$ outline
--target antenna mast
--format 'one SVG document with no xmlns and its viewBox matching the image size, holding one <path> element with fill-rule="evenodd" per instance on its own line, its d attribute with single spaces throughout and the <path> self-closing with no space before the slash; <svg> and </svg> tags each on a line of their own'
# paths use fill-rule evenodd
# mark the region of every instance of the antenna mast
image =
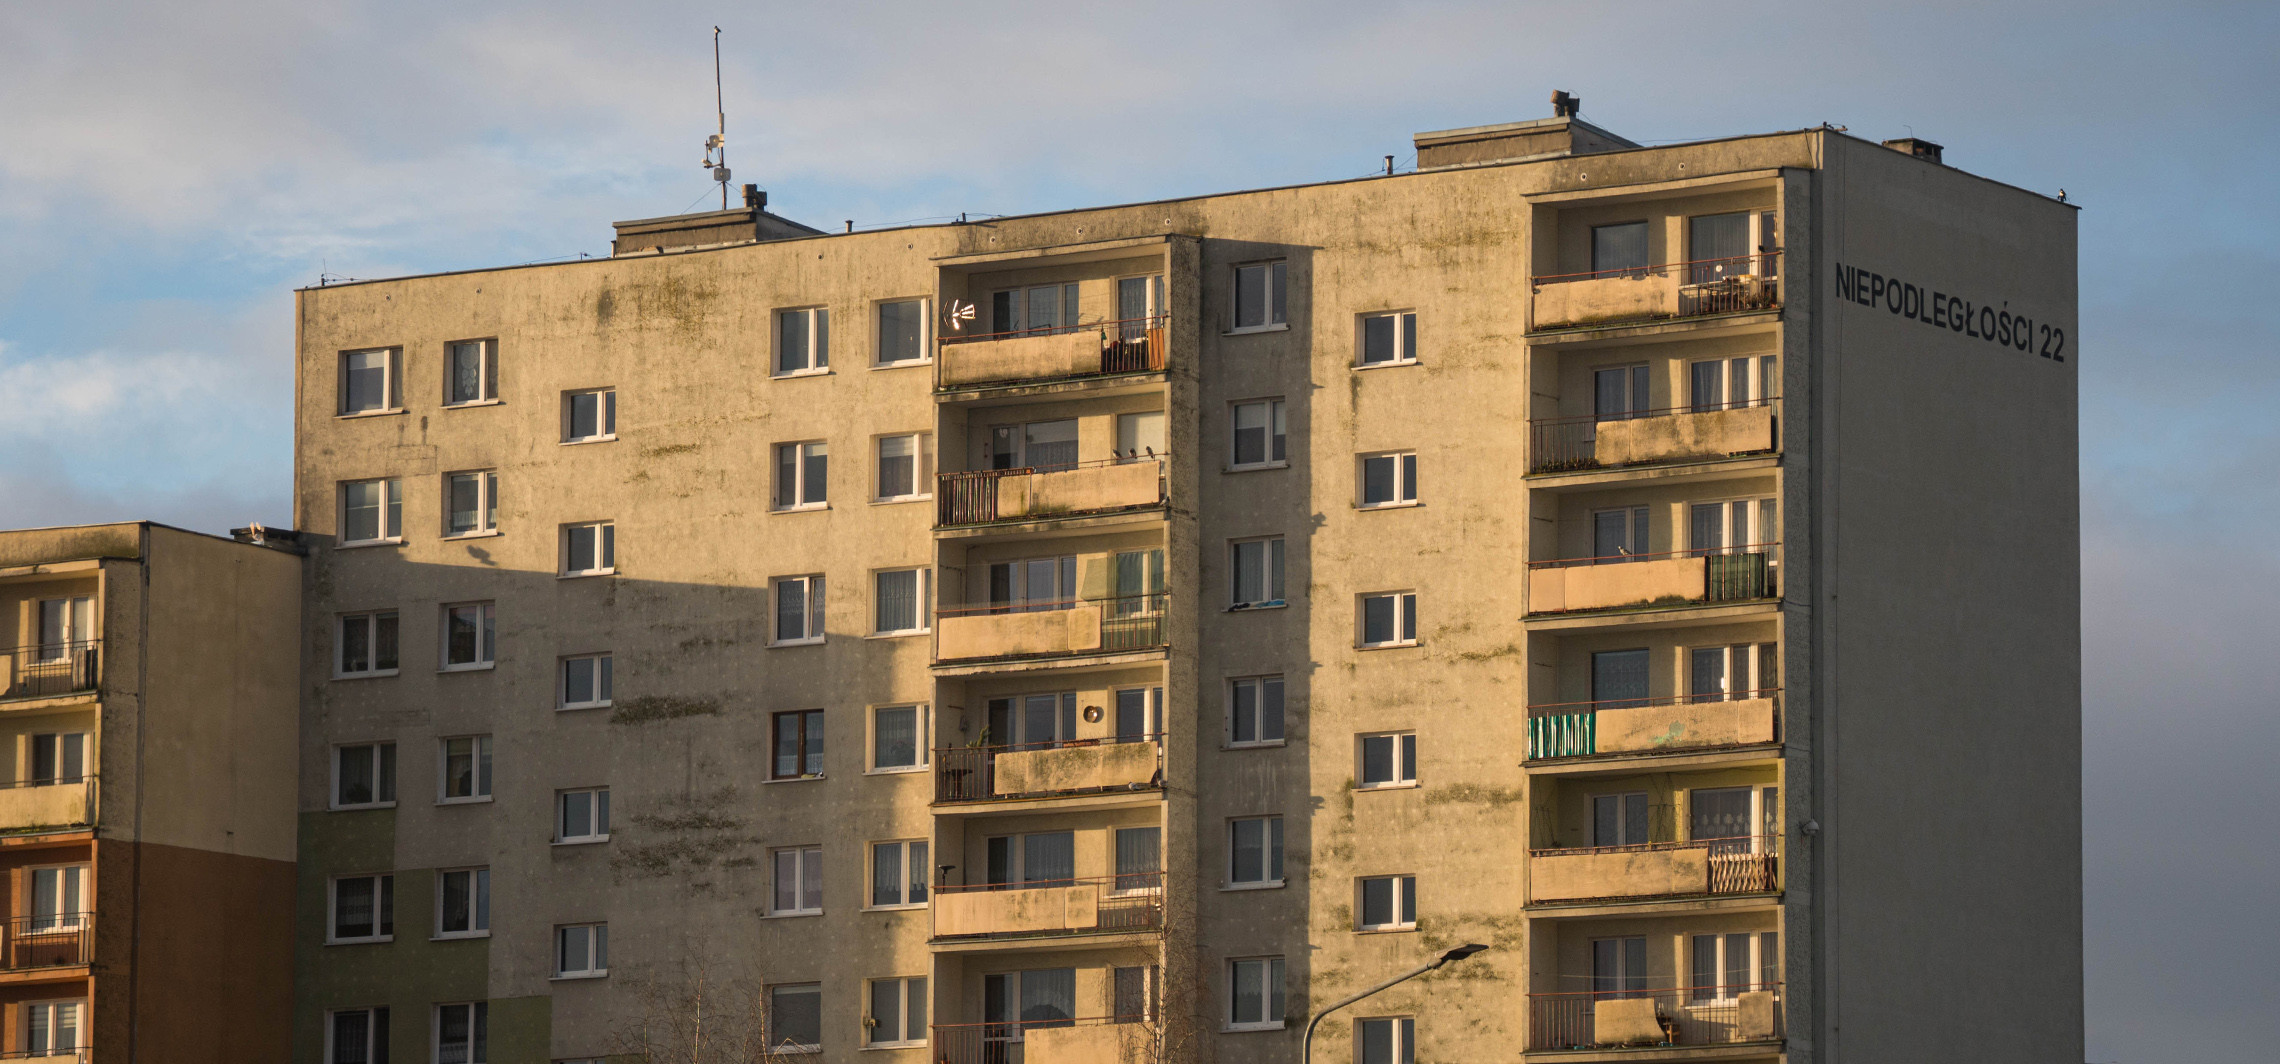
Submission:
<svg viewBox="0 0 2280 1064">
<path fill-rule="evenodd" d="M 722 210 L 729 209 L 728 190 L 731 174 L 725 160 L 725 112 L 722 90 L 720 50 L 720 28 L 715 25 L 713 43 L 715 55 L 716 107 L 717 133 L 707 138 L 705 159 L 701 165 L 711 169 L 715 181 L 720 185 Z"/>
</svg>

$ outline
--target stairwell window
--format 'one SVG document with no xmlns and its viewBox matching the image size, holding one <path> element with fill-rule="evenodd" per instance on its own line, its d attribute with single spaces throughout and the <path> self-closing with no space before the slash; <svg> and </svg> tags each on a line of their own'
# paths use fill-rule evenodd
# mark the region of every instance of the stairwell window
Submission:
<svg viewBox="0 0 2280 1064">
<path fill-rule="evenodd" d="M 1234 888 L 1283 886 L 1283 818 L 1279 816 L 1236 818 L 1229 822 L 1229 885 Z"/>
<path fill-rule="evenodd" d="M 555 929 L 555 977 L 568 979 L 599 978 L 608 975 L 608 926 L 605 922 L 592 924 L 558 925 Z"/>
<path fill-rule="evenodd" d="M 401 479 L 375 479 L 343 482 L 341 488 L 340 547 L 402 542 L 403 534 L 403 495 Z"/>
<path fill-rule="evenodd" d="M 455 406 L 484 404 L 497 401 L 497 341 L 492 339 L 453 342 L 447 346 L 445 406 Z"/>
<path fill-rule="evenodd" d="M 441 607 L 443 619 L 443 671 L 487 669 L 495 665 L 496 647 L 496 621 L 494 604 L 486 602 L 445 605 Z"/>
<path fill-rule="evenodd" d="M 771 916 L 806 915 L 819 915 L 823 912 L 821 847 L 799 847 L 774 850 L 771 855 L 774 876 Z"/>
<path fill-rule="evenodd" d="M 1416 645 L 1417 639 L 1416 593 L 1407 591 L 1367 594 L 1359 597 L 1359 648 L 1375 648 Z"/>
<path fill-rule="evenodd" d="M 607 841 L 610 834 L 610 790 L 605 787 L 559 791 L 556 802 L 556 843 L 586 843 Z"/>
<path fill-rule="evenodd" d="M 916 976 L 869 981 L 869 1013 L 865 1018 L 867 1044 L 873 1047 L 924 1046 L 928 1037 L 927 977 Z"/>
<path fill-rule="evenodd" d="M 1358 737 L 1358 757 L 1357 788 L 1362 789 L 1408 787 L 1417 784 L 1416 737 L 1413 731 L 1362 735 Z"/>
<path fill-rule="evenodd" d="M 776 578 L 773 582 L 775 602 L 775 638 L 771 645 L 780 646 L 821 643 L 824 639 L 825 578 L 821 575 Z"/>
<path fill-rule="evenodd" d="M 780 511 L 818 509 L 828 506 L 828 444 L 821 441 L 778 444 L 775 449 L 776 463 L 774 508 Z"/>
<path fill-rule="evenodd" d="M 1356 1024 L 1357 1064 L 1413 1064 L 1415 1024 L 1413 1017 L 1359 1019 Z"/>
<path fill-rule="evenodd" d="M 490 871 L 486 868 L 441 870 L 437 877 L 437 938 L 487 937 L 489 933 L 490 903 Z"/>
<path fill-rule="evenodd" d="M 1287 326 L 1287 262 L 1282 260 L 1237 265 L 1232 273 L 1233 332 L 1263 331 Z"/>
<path fill-rule="evenodd" d="M 1231 470 L 1277 467 L 1287 462 L 1285 402 L 1280 397 L 1239 402 L 1231 405 Z"/>
<path fill-rule="evenodd" d="M 1416 313 L 1400 312 L 1363 315 L 1360 319 L 1358 365 L 1365 367 L 1414 364 L 1417 360 Z"/>
<path fill-rule="evenodd" d="M 928 345 L 931 320 L 926 299 L 884 301 L 877 304 L 878 322 L 874 365 L 881 367 L 922 363 L 928 361 Z"/>
<path fill-rule="evenodd" d="M 1278 536 L 1256 539 L 1234 541 L 1231 545 L 1231 609 L 1248 609 L 1285 605 L 1284 561 L 1285 557 L 1285 539 Z"/>
<path fill-rule="evenodd" d="M 563 409 L 563 442 L 567 444 L 615 440 L 615 389 L 564 392 Z"/>
<path fill-rule="evenodd" d="M 612 654 L 592 654 L 564 658 L 561 662 L 558 708 L 562 710 L 607 707 L 613 702 L 614 670 Z"/>
<path fill-rule="evenodd" d="M 1274 675 L 1233 679 L 1229 684 L 1229 744 L 1234 747 L 1279 745 L 1285 740 L 1284 676 Z"/>
<path fill-rule="evenodd" d="M 492 796 L 492 737 L 487 734 L 440 739 L 438 748 L 439 758 L 438 802 L 443 804 L 490 801 Z"/>
<path fill-rule="evenodd" d="M 393 806 L 396 801 L 396 745 L 390 741 L 338 746 L 334 748 L 332 808 L 337 810 Z"/>
<path fill-rule="evenodd" d="M 1269 957 L 1231 959 L 1228 963 L 1229 1010 L 1227 1027 L 1231 1030 L 1275 1030 L 1284 1027 L 1285 1007 L 1285 958 Z"/>
<path fill-rule="evenodd" d="M 1410 930 L 1416 929 L 1416 881 L 1413 875 L 1366 877 L 1357 881 L 1358 929 L 1364 931 Z"/>
<path fill-rule="evenodd" d="M 327 942 L 334 943 L 375 942 L 393 939 L 393 875 L 342 875 L 330 880 Z"/>
<path fill-rule="evenodd" d="M 827 308 L 812 307 L 777 311 L 777 344 L 775 376 L 790 376 L 826 372 L 829 364 L 829 317 Z"/>
<path fill-rule="evenodd" d="M 1417 455 L 1413 452 L 1389 452 L 1359 456 L 1359 506 L 1366 509 L 1413 505 L 1417 500 Z"/>
<path fill-rule="evenodd" d="M 446 537 L 477 536 L 496 533 L 498 525 L 498 475 L 494 470 L 447 474 L 445 478 Z"/>
<path fill-rule="evenodd" d="M 389 1060 L 388 1037 L 389 1010 L 385 1007 L 332 1010 L 327 1016 L 326 1053 L 323 1064 L 385 1064 Z"/>
<path fill-rule="evenodd" d="M 924 839 L 872 843 L 871 848 L 871 884 L 869 905 L 874 909 L 926 905 L 929 896 L 928 880 L 931 870 L 928 863 L 929 843 Z"/>
<path fill-rule="evenodd" d="M 395 610 L 344 614 L 339 616 L 335 678 L 353 678 L 394 675 L 398 672 L 398 618 Z"/>
<path fill-rule="evenodd" d="M 399 349 L 374 349 L 344 352 L 340 355 L 339 413 L 343 416 L 396 412 L 402 410 L 400 355 Z"/>
<path fill-rule="evenodd" d="M 488 1002 L 439 1004 L 435 1008 L 435 1045 L 432 1059 L 438 1064 L 488 1064 Z"/>
</svg>

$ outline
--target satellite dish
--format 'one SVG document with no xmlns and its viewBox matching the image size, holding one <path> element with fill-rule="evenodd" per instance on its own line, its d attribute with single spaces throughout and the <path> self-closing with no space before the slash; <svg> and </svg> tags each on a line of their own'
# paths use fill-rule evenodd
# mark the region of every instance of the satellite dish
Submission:
<svg viewBox="0 0 2280 1064">
<path fill-rule="evenodd" d="M 951 331 L 962 331 L 963 323 L 976 320 L 976 307 L 972 304 L 954 299 L 945 316 Z"/>
</svg>

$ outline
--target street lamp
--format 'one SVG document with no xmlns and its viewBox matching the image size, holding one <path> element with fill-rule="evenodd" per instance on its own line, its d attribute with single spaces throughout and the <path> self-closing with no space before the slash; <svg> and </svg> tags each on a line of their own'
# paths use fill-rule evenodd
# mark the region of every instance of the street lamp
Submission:
<svg viewBox="0 0 2280 1064">
<path fill-rule="evenodd" d="M 1302 1045 L 1302 1064 L 1311 1064 L 1311 1044 L 1317 1027 L 1330 1013 L 1374 995 L 1400 983 L 1437 969 L 1453 961 L 1461 960 L 1490 948 L 1484 944 L 1468 944 L 1448 950 L 1433 961 L 1341 1000 L 1317 1012 L 1309 1022 Z"/>
</svg>

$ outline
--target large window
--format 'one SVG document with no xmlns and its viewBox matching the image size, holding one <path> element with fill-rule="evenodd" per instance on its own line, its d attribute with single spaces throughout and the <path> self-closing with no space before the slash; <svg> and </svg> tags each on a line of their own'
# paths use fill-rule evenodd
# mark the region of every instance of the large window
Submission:
<svg viewBox="0 0 2280 1064">
<path fill-rule="evenodd" d="M 445 738 L 439 741 L 439 801 L 447 803 L 490 800 L 492 793 L 492 737 L 488 735 Z"/>
<path fill-rule="evenodd" d="M 927 358 L 927 343 L 930 320 L 925 299 L 884 301 L 878 304 L 878 329 L 875 364 L 881 366 L 922 362 Z"/>
<path fill-rule="evenodd" d="M 579 443 L 615 439 L 615 423 L 616 405 L 614 388 L 564 392 L 563 415 L 563 443 Z"/>
<path fill-rule="evenodd" d="M 72 1052 L 88 1046 L 85 1001 L 29 1002 L 23 1006 L 22 1022 L 24 1054 L 26 1058 L 59 1057 L 76 1058 Z"/>
<path fill-rule="evenodd" d="M 1745 211 L 1695 216 L 1688 218 L 1688 284 L 1702 284 L 1753 273 L 1775 274 L 1777 260 L 1773 253 L 1778 250 L 1776 213 Z"/>
<path fill-rule="evenodd" d="M 931 570 L 923 568 L 881 570 L 875 573 L 875 601 L 874 634 L 904 634 L 926 631 L 928 607 L 931 599 Z"/>
<path fill-rule="evenodd" d="M 401 410 L 399 352 L 393 348 L 344 352 L 341 357 L 339 414 L 346 415 L 389 412 Z"/>
<path fill-rule="evenodd" d="M 88 732 L 57 732 L 53 733 L 36 733 L 28 737 L 30 760 L 30 781 L 36 784 L 62 784 L 83 782 L 86 776 L 88 741 Z"/>
<path fill-rule="evenodd" d="M 1233 403 L 1231 407 L 1231 469 L 1239 469 L 1272 466 L 1287 462 L 1285 401 L 1277 397 Z"/>
<path fill-rule="evenodd" d="M 1652 823 L 1655 812 L 1645 792 L 1594 795 L 1592 799 L 1593 816 L 1592 845 L 1599 847 L 1631 846 L 1644 845 L 1652 841 Z"/>
<path fill-rule="evenodd" d="M 555 928 L 555 976 L 561 978 L 595 978 L 607 975 L 609 929 L 605 922 L 588 924 L 560 925 Z"/>
<path fill-rule="evenodd" d="M 436 934 L 438 938 L 487 936 L 489 932 L 490 906 L 490 872 L 488 868 L 442 869 L 437 876 L 437 917 Z"/>
<path fill-rule="evenodd" d="M 1692 411 L 1703 412 L 1761 405 L 1778 393 L 1779 387 L 1775 355 L 1764 355 L 1694 361 L 1689 364 L 1689 397 Z"/>
<path fill-rule="evenodd" d="M 1414 1017 L 1389 1017 L 1362 1019 L 1356 1022 L 1357 1050 L 1354 1064 L 1414 1064 Z"/>
<path fill-rule="evenodd" d="M 1776 643 L 1757 643 L 1687 648 L 1687 693 L 1689 701 L 1702 702 L 1769 697 L 1780 686 Z"/>
<path fill-rule="evenodd" d="M 1593 564 L 1609 564 L 1638 560 L 1649 553 L 1649 507 L 1637 506 L 1596 510 L 1592 514 L 1594 543 L 1592 560 Z"/>
<path fill-rule="evenodd" d="M 880 502 L 924 497 L 931 494 L 932 469 L 930 448 L 931 433 L 885 435 L 876 439 L 877 461 L 875 497 Z"/>
<path fill-rule="evenodd" d="M 773 719 L 773 777 L 779 779 L 794 779 L 821 775 L 823 771 L 824 733 L 824 711 L 819 709 L 775 713 Z"/>
<path fill-rule="evenodd" d="M 614 572 L 614 522 L 592 522 L 561 526 L 561 576 L 605 575 Z"/>
<path fill-rule="evenodd" d="M 1239 746 L 1281 743 L 1285 738 L 1284 715 L 1284 676 L 1276 675 L 1230 680 L 1229 739 L 1231 745 Z"/>
<path fill-rule="evenodd" d="M 342 678 L 393 675 L 398 671 L 398 617 L 394 610 L 345 614 L 340 616 L 337 645 L 336 676 Z"/>
<path fill-rule="evenodd" d="M 1285 963 L 1282 957 L 1235 958 L 1228 962 L 1229 1007 L 1228 1025 L 1237 1029 L 1270 1029 L 1283 1027 L 1285 1011 Z"/>
<path fill-rule="evenodd" d="M 69 661 L 75 652 L 86 648 L 96 637 L 93 596 L 73 596 L 41 600 L 38 605 L 39 646 L 37 660 L 44 663 Z"/>
<path fill-rule="evenodd" d="M 443 633 L 443 669 L 450 670 L 490 668 L 495 662 L 495 607 L 491 602 L 446 605 L 442 607 Z"/>
<path fill-rule="evenodd" d="M 1000 470 L 1026 468 L 1042 471 L 1066 470 L 1076 466 L 1079 454 L 1078 419 L 1069 418 L 1056 420 L 993 426 L 991 430 L 991 468 Z"/>
<path fill-rule="evenodd" d="M 828 504 L 828 445 L 820 440 L 808 442 L 776 445 L 776 479 L 774 505 L 777 510 L 820 508 Z"/>
<path fill-rule="evenodd" d="M 872 770 L 877 771 L 907 770 L 923 767 L 928 761 L 927 715 L 923 705 L 875 706 L 872 711 Z"/>
<path fill-rule="evenodd" d="M 1595 996 L 1618 998 L 1642 996 L 1650 985 L 1645 956 L 1646 939 L 1642 936 L 1591 939 L 1592 955 L 1592 991 Z"/>
<path fill-rule="evenodd" d="M 1643 363 L 1623 366 L 1600 367 L 1594 370 L 1594 414 L 1597 421 L 1629 419 L 1645 415 L 1651 409 L 1649 367 Z"/>
<path fill-rule="evenodd" d="M 497 340 L 470 340 L 450 343 L 447 350 L 445 406 L 486 403 L 497 399 Z"/>
<path fill-rule="evenodd" d="M 1699 1002 L 1717 1001 L 1730 1002 L 1743 993 L 1773 989 L 1779 985 L 1780 957 L 1778 932 L 1692 935 L 1689 939 L 1689 998 Z"/>
<path fill-rule="evenodd" d="M 869 981 L 869 1014 L 866 1018 L 867 1030 L 866 1043 L 872 1046 L 921 1046 L 928 1038 L 928 1016 L 927 977 L 917 976 L 874 980 Z"/>
<path fill-rule="evenodd" d="M 1264 329 L 1287 324 L 1287 265 L 1285 261 L 1273 261 L 1239 265 L 1234 268 L 1232 278 L 1233 331 Z"/>
<path fill-rule="evenodd" d="M 1075 692 L 1056 692 L 992 698 L 986 704 L 986 724 L 989 745 L 1041 747 L 1076 739 L 1077 701 Z"/>
<path fill-rule="evenodd" d="M 1075 878 L 1075 835 L 1069 831 L 1058 831 L 988 837 L 985 844 L 987 884 L 1043 883 L 1067 883 Z"/>
<path fill-rule="evenodd" d="M 334 1010 L 328 1014 L 325 1064 L 389 1064 L 389 1010 L 385 1007 Z"/>
<path fill-rule="evenodd" d="M 585 843 L 606 841 L 610 833 L 610 790 L 604 787 L 560 791 L 557 795 L 556 843 Z"/>
<path fill-rule="evenodd" d="M 331 880 L 329 896 L 328 942 L 361 942 L 391 939 L 393 935 L 393 875 L 342 875 Z"/>
<path fill-rule="evenodd" d="M 1598 274 L 1621 273 L 1644 270 L 1649 264 L 1649 227 L 1645 220 L 1594 226 L 1591 231 L 1592 247 L 1591 271 Z"/>
<path fill-rule="evenodd" d="M 1776 503 L 1771 496 L 1689 504 L 1689 547 L 1693 553 L 1701 555 L 1745 553 L 1764 550 L 1779 539 Z"/>
<path fill-rule="evenodd" d="M 603 653 L 562 658 L 558 709 L 574 709 L 605 707 L 613 702 L 614 670 L 614 655 Z"/>
<path fill-rule="evenodd" d="M 396 800 L 396 746 L 392 741 L 339 746 L 334 749 L 332 808 L 345 809 L 393 805 Z"/>
<path fill-rule="evenodd" d="M 447 474 L 445 478 L 445 492 L 446 536 L 468 536 L 494 533 L 498 526 L 498 476 L 494 470 Z"/>
<path fill-rule="evenodd" d="M 1166 419 L 1163 411 L 1145 411 L 1117 415 L 1114 456 L 1121 464 L 1147 460 L 1167 455 Z"/>
<path fill-rule="evenodd" d="M 995 605 L 1010 605 L 1030 610 L 1070 608 L 1076 595 L 1076 559 L 1074 555 L 1060 556 L 990 563 L 987 572 L 989 602 Z"/>
<path fill-rule="evenodd" d="M 823 873 L 820 847 L 797 847 L 773 850 L 771 854 L 774 880 L 771 915 L 818 915 L 823 911 L 822 880 Z"/>
<path fill-rule="evenodd" d="M 1417 781 L 1416 752 L 1416 735 L 1411 732 L 1364 734 L 1358 737 L 1358 757 L 1357 786 L 1361 788 L 1398 787 L 1414 785 Z"/>
<path fill-rule="evenodd" d="M 797 1051 L 818 1052 L 822 1049 L 821 985 L 811 983 L 768 988 L 767 1043 L 773 1052 Z"/>
<path fill-rule="evenodd" d="M 435 1042 L 433 1058 L 436 1064 L 488 1064 L 487 1028 L 488 1012 L 487 1002 L 438 1004 L 435 1014 Z"/>
<path fill-rule="evenodd" d="M 1416 928 L 1416 881 L 1413 875 L 1366 877 L 1358 880 L 1358 929 L 1366 931 L 1393 930 L 1408 930 Z"/>
<path fill-rule="evenodd" d="M 1229 882 L 1231 886 L 1280 886 L 1283 881 L 1283 818 L 1278 816 L 1233 819 L 1230 823 Z"/>
<path fill-rule="evenodd" d="M 1359 646 L 1366 648 L 1413 645 L 1417 640 L 1416 593 L 1407 591 L 1366 594 L 1360 597 L 1360 631 Z"/>
<path fill-rule="evenodd" d="M 1364 315 L 1360 320 L 1359 365 L 1375 366 L 1414 363 L 1417 358 L 1416 315 L 1413 311 Z"/>
<path fill-rule="evenodd" d="M 1047 331 L 1077 325 L 1079 317 L 1079 286 L 1073 282 L 996 291 L 992 295 L 992 331 L 1000 333 L 1023 331 Z"/>
<path fill-rule="evenodd" d="M 89 866 L 81 864 L 29 868 L 26 872 L 30 895 L 21 926 L 24 932 L 32 934 L 82 928 L 92 916 L 87 891 Z"/>
<path fill-rule="evenodd" d="M 829 331 L 828 309 L 820 307 L 781 310 L 777 314 L 777 350 L 775 372 L 778 376 L 825 371 L 828 367 Z"/>
<path fill-rule="evenodd" d="M 778 578 L 773 582 L 775 599 L 775 645 L 782 645 L 820 642 L 824 639 L 825 578 L 820 575 Z"/>
<path fill-rule="evenodd" d="M 353 546 L 372 543 L 400 542 L 403 536 L 402 483 L 397 479 L 374 479 L 343 482 L 341 488 L 340 546 Z"/>
<path fill-rule="evenodd" d="M 1159 826 L 1117 828 L 1113 835 L 1114 866 L 1114 891 L 1121 893 L 1153 891 L 1162 887 L 1162 840 Z"/>
<path fill-rule="evenodd" d="M 1359 504 L 1365 508 L 1407 505 L 1417 501 L 1417 457 L 1414 452 L 1390 452 L 1359 457 Z"/>
<path fill-rule="evenodd" d="M 1649 697 L 1649 651 L 1644 648 L 1619 649 L 1592 653 L 1592 687 L 1591 696 L 1596 708 L 1622 708 L 1644 705 Z"/>
<path fill-rule="evenodd" d="M 928 899 L 929 868 L 928 857 L 929 844 L 925 839 L 873 843 L 871 847 L 872 873 L 869 905 L 873 907 L 888 907 L 925 904 Z"/>
<path fill-rule="evenodd" d="M 1231 608 L 1241 609 L 1283 604 L 1285 591 L 1284 576 L 1285 541 L 1282 536 L 1236 541 L 1231 544 Z"/>
</svg>

